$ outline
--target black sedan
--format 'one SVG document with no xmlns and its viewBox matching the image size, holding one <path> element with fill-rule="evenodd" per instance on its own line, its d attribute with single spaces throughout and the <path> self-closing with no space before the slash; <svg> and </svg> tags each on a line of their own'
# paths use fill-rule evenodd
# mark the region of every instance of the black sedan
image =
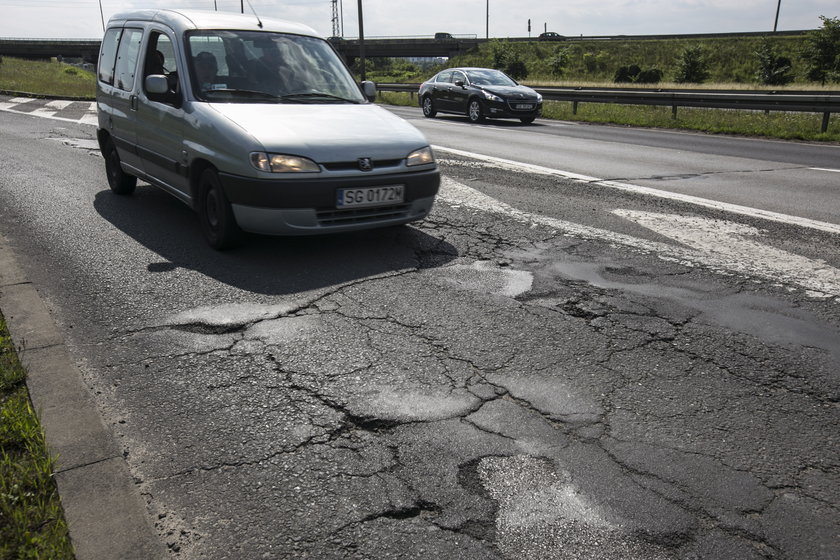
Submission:
<svg viewBox="0 0 840 560">
<path fill-rule="evenodd" d="M 450 68 L 440 72 L 420 86 L 419 99 L 424 115 L 428 118 L 433 118 L 438 112 L 467 115 L 471 122 L 480 122 L 487 118 L 518 118 L 524 123 L 531 123 L 541 114 L 543 97 L 532 89 L 522 85 L 498 70 L 482 68 Z"/>
</svg>

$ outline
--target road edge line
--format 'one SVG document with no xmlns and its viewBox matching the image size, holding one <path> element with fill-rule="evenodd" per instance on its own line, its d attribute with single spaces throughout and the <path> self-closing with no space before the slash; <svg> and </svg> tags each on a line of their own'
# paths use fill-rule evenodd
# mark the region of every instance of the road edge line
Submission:
<svg viewBox="0 0 840 560">
<path fill-rule="evenodd" d="M 441 146 L 433 145 L 433 150 L 476 159 L 518 170 L 544 175 L 555 176 L 640 195 L 653 197 L 685 203 L 734 214 L 812 229 L 840 236 L 840 225 L 728 203 L 641 186 L 609 180 L 541 166 Z"/>
</svg>

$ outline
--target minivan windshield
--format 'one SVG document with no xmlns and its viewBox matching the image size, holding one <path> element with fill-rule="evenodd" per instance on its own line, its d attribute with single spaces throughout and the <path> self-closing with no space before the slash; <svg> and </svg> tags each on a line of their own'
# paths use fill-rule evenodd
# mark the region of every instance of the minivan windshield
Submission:
<svg viewBox="0 0 840 560">
<path fill-rule="evenodd" d="M 186 39 L 190 61 L 191 84 L 197 98 L 207 102 L 252 103 L 361 103 L 367 102 L 356 83 L 330 45 L 324 39 L 282 33 L 229 30 L 201 30 L 190 32 Z"/>
</svg>

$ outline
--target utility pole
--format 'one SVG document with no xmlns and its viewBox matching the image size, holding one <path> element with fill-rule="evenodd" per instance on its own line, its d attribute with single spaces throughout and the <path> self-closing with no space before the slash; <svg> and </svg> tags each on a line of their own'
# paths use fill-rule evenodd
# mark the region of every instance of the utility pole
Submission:
<svg viewBox="0 0 840 560">
<path fill-rule="evenodd" d="M 331 37 L 337 37 L 341 35 L 339 26 L 338 9 L 338 0 L 331 0 L 331 13 L 332 33 Z"/>
<path fill-rule="evenodd" d="M 780 8 L 781 0 L 778 0 L 776 13 L 774 27 L 773 32 L 775 33 L 777 30 Z"/>
<path fill-rule="evenodd" d="M 99 5 L 101 18 L 102 22 L 103 32 L 104 33 L 106 29 L 104 18 L 104 14 L 102 6 L 102 2 L 103 1 L 99 0 Z"/>
<path fill-rule="evenodd" d="M 489 0 L 487 0 L 486 3 L 486 39 L 489 39 Z"/>
<path fill-rule="evenodd" d="M 361 81 L 366 81 L 365 60 L 364 38 L 363 15 L 362 0 L 358 0 L 358 13 L 359 35 L 360 56 L 361 76 Z"/>
</svg>

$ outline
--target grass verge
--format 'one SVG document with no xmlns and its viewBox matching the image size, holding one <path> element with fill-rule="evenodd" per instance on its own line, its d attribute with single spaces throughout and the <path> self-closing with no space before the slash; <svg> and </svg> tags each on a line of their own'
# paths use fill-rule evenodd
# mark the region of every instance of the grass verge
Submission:
<svg viewBox="0 0 840 560">
<path fill-rule="evenodd" d="M 72 65 L 58 62 L 50 62 L 18 59 L 10 57 L 3 57 L 0 66 L 0 90 L 12 91 L 71 98 L 95 99 L 95 75 L 91 72 Z"/>
<path fill-rule="evenodd" d="M 840 142 L 840 114 L 832 116 L 826 133 L 820 133 L 822 114 L 781 112 L 771 112 L 719 109 L 679 108 L 675 119 L 670 107 L 661 107 L 609 104 L 580 103 L 575 115 L 572 102 L 544 102 L 543 117 L 558 120 L 599 123 L 643 127 L 691 130 L 709 133 L 753 136 L 792 140 L 831 142 Z M 417 96 L 408 93 L 392 92 L 380 92 L 378 101 L 385 104 L 408 106 L 418 106 Z"/>
<path fill-rule="evenodd" d="M 32 408 L 25 382 L 25 372 L 19 361 L 2 315 L 0 313 L 0 559 L 70 559 L 74 558 L 65 520 L 53 477 L 53 461 L 48 455 L 42 429 Z"/>
</svg>

